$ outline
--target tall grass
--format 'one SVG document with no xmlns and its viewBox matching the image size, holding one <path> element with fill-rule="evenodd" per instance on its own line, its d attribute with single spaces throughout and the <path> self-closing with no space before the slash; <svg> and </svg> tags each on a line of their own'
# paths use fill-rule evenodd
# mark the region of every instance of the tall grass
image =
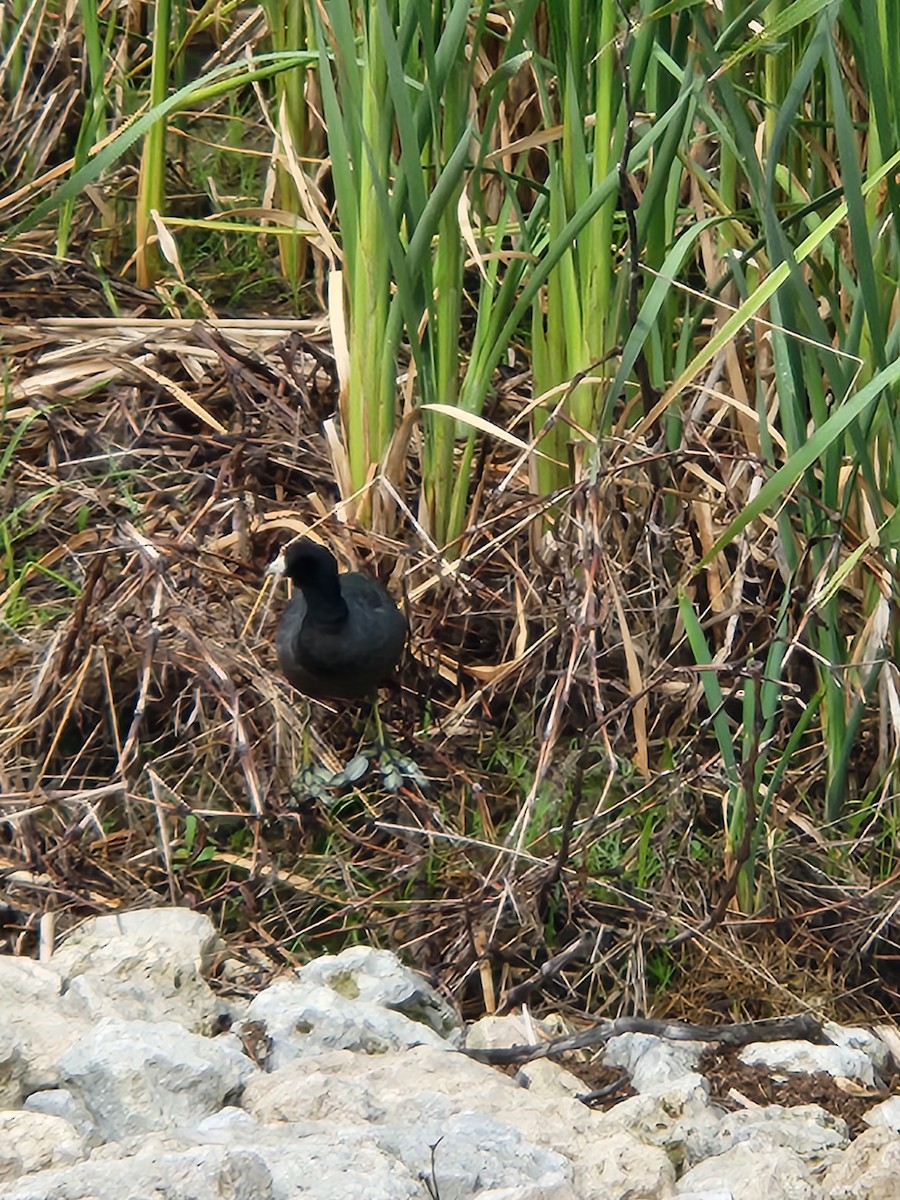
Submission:
<svg viewBox="0 0 900 1200">
<path fill-rule="evenodd" d="M 306 87 L 311 85 L 314 72 L 296 68 L 279 74 L 275 79 L 275 112 L 282 150 L 275 163 L 275 194 L 277 207 L 299 218 L 305 215 L 304 198 L 299 189 L 305 185 L 296 179 L 292 164 L 285 161 L 289 149 L 296 162 L 296 170 L 304 171 L 307 163 L 320 150 L 321 138 L 314 135 L 313 117 L 306 96 Z M 273 50 L 277 52 L 314 51 L 312 40 L 312 22 L 305 6 L 288 0 L 269 0 L 264 4 Z M 285 277 L 296 289 L 305 281 L 308 260 L 308 240 L 296 234 L 296 227 L 279 240 L 280 263 Z"/>
<path fill-rule="evenodd" d="M 441 11 L 423 0 L 404 6 L 342 1 L 327 8 L 328 26 L 321 31 L 320 75 L 339 224 L 347 308 L 349 373 L 342 409 L 353 489 L 363 488 L 375 467 L 383 462 L 395 432 L 398 356 L 404 340 L 411 356 L 422 421 L 422 518 L 441 545 L 449 537 L 451 497 L 458 478 L 454 455 L 454 424 L 438 406 L 455 406 L 464 392 L 465 412 L 479 413 L 491 381 L 489 370 L 462 381 L 460 328 L 466 259 L 459 209 L 471 201 L 477 211 L 478 196 L 462 196 L 467 171 L 477 167 L 492 138 L 491 126 L 517 62 L 535 0 L 524 4 L 508 34 L 499 65 L 487 79 L 479 79 L 486 42 L 487 7 L 473 19 L 468 3 L 458 0 Z M 476 80 L 482 88 L 482 108 L 470 117 Z M 483 297 L 491 295 L 491 273 L 485 273 Z M 489 320 L 480 309 L 479 326 Z"/>
<path fill-rule="evenodd" d="M 136 274 L 139 285 L 148 286 L 158 277 L 161 267 L 161 256 L 155 234 L 155 219 L 165 216 L 166 126 L 165 121 L 154 121 L 143 140 L 136 210 Z M 173 36 L 171 0 L 162 0 L 153 7 L 153 28 L 151 38 L 151 54 L 150 101 L 151 109 L 159 110 L 166 100 L 169 91 L 171 45 Z"/>
<path fill-rule="evenodd" d="M 847 104 L 846 68 L 848 48 L 839 15 L 846 15 L 859 37 L 854 6 L 820 6 L 811 20 L 790 24 L 796 5 L 767 8 L 771 22 L 758 34 L 759 44 L 779 45 L 754 72 L 741 70 L 741 90 L 727 63 L 736 63 L 735 42 L 744 32 L 738 22 L 718 40 L 705 22 L 696 25 L 710 92 L 701 112 L 725 126 L 733 148 L 726 200 L 733 206 L 742 190 L 743 200 L 720 230 L 728 237 L 723 249 L 740 269 L 732 248 L 748 242 L 766 280 L 747 295 L 748 275 L 736 268 L 731 277 L 746 299 L 740 313 L 766 315 L 772 323 L 759 350 L 772 352 L 772 381 L 768 395 L 759 387 L 756 398 L 760 448 L 770 476 L 750 505 L 715 544 L 719 552 L 766 509 L 777 513 L 777 546 L 786 594 L 802 589 L 811 608 L 804 628 L 820 686 L 809 703 L 818 709 L 826 768 L 824 818 L 829 822 L 839 819 L 848 797 L 848 771 L 858 726 L 894 650 L 886 623 L 875 618 L 885 599 L 886 572 L 876 565 L 882 554 L 889 573 L 895 556 L 883 533 L 896 496 L 897 331 L 891 275 L 896 271 L 896 242 L 876 216 L 875 197 L 883 185 L 893 197 L 900 127 L 887 121 L 883 67 L 888 55 L 884 15 L 871 6 L 868 46 L 855 42 L 860 61 L 874 62 L 868 102 L 854 113 Z M 781 625 L 775 623 L 766 663 L 766 685 L 783 708 L 790 690 Z M 881 111 L 876 150 L 860 145 L 856 131 L 865 111 Z M 742 782 L 732 771 L 730 841 L 735 845 L 743 818 Z M 769 744 L 758 759 L 757 789 L 781 769 L 777 747 Z M 737 732 L 722 725 L 722 699 L 707 688 L 723 755 Z M 678 380 L 680 386 L 728 343 L 715 337 Z M 851 594 L 863 613 L 855 634 L 847 637 L 846 604 Z M 770 702 L 761 713 L 764 743 L 775 715 Z M 783 458 L 772 437 L 776 429 L 784 438 Z M 858 554 L 860 537 L 875 559 Z M 697 661 L 711 662 L 707 647 Z"/>
<path fill-rule="evenodd" d="M 623 477 L 620 512 L 604 513 L 597 527 L 628 526 L 609 561 L 623 579 L 658 553 L 674 586 L 619 606 L 609 623 L 630 655 L 628 695 L 635 705 L 662 672 L 691 669 L 700 682 L 718 773 L 726 842 L 745 907 L 757 902 L 753 860 L 794 753 L 822 758 L 811 798 L 829 824 L 894 782 L 899 741 L 895 603 L 900 482 L 897 306 L 900 137 L 900 8 L 890 0 L 772 0 L 620 5 L 530 0 L 508 7 L 451 0 L 345 0 L 289 5 L 266 6 L 271 49 L 177 86 L 179 15 L 168 2 L 154 7 L 149 84 L 114 59 L 139 92 L 135 112 L 111 114 L 112 46 L 120 33 L 91 6 L 83 7 L 86 100 L 64 184 L 49 170 L 31 196 L 0 203 L 18 237 L 58 213 L 58 248 L 65 252 L 83 193 L 140 150 L 140 182 L 134 208 L 138 279 L 150 285 L 166 268 L 151 248 L 156 217 L 166 221 L 166 123 L 177 113 L 213 104 L 225 89 L 262 100 L 277 148 L 277 205 L 319 229 L 341 371 L 340 420 L 346 491 L 362 521 L 388 521 L 368 487 L 379 473 L 421 480 L 416 516 L 437 549 L 463 554 L 487 481 L 472 478 L 477 447 L 516 433 L 534 493 L 556 499 L 540 532 L 562 538 L 567 495 Z M 4 17 L 5 89 L 27 82 L 20 7 Z M 504 361 L 529 368 L 530 395 L 490 405 Z M 297 226 L 280 242 L 283 276 L 296 289 L 308 269 Z M 641 772 L 659 767 L 662 741 L 635 724 Z M 880 743 L 859 766 L 860 731 L 878 706 Z M 314 189 L 284 165 L 292 153 L 320 176 Z M 680 528 L 691 530 L 693 559 L 670 549 Z M 321 104 L 306 105 L 311 67 Z M 324 144 L 306 138 L 320 113 Z M 239 232 L 257 240 L 261 227 L 248 221 Z M 765 615 L 746 632 L 747 611 Z"/>
<path fill-rule="evenodd" d="M 619 15 L 613 5 L 597 6 L 571 1 L 548 8 L 549 68 L 542 82 L 542 103 L 550 124 L 559 113 L 560 138 L 548 145 L 546 237 L 550 241 L 559 238 L 572 216 L 583 207 L 606 179 L 615 176 L 627 132 L 622 76 L 618 59 Z M 605 374 L 609 372 L 623 317 L 622 290 L 615 281 L 628 279 L 621 269 L 624 234 L 617 191 L 611 190 L 600 208 L 567 248 L 534 301 L 532 323 L 533 381 L 535 396 L 551 395 L 597 363 Z M 571 481 L 566 448 L 578 431 L 591 438 L 598 429 L 603 392 L 602 384 L 585 381 L 566 392 L 548 431 L 545 427 L 551 412 L 542 404 L 535 409 L 534 431 L 546 456 L 532 459 L 536 487 L 546 495 Z M 558 87 L 557 106 L 551 101 L 550 86 Z M 585 113 L 593 114 L 592 127 L 585 129 Z"/>
</svg>

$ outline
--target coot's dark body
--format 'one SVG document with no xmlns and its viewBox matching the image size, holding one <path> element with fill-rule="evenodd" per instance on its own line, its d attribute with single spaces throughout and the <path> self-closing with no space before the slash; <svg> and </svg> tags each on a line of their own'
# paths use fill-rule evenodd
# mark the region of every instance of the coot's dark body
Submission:
<svg viewBox="0 0 900 1200">
<path fill-rule="evenodd" d="M 278 657 L 284 674 L 297 689 L 311 697 L 325 699 L 360 699 L 371 695 L 375 688 L 389 676 L 401 657 L 407 634 L 407 622 L 384 587 L 372 577 L 356 572 L 339 574 L 336 561 L 327 549 L 306 538 L 290 545 L 284 555 L 286 573 L 298 589 L 284 613 L 276 637 Z"/>
</svg>

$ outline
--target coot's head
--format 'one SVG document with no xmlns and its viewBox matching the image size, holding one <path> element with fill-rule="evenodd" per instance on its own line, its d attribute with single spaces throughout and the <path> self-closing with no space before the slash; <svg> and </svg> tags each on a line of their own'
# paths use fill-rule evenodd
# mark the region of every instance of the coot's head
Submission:
<svg viewBox="0 0 900 1200">
<path fill-rule="evenodd" d="M 289 545 L 283 554 L 284 572 L 297 586 L 314 587 L 321 583 L 333 581 L 337 576 L 338 570 L 335 558 L 325 547 L 307 538 L 303 538 Z"/>
<path fill-rule="evenodd" d="M 302 595 L 302 600 L 295 594 L 282 622 L 296 620 L 300 629 L 310 621 L 314 624 L 333 626 L 347 621 L 347 604 L 342 592 L 342 579 L 347 580 L 350 576 L 339 576 L 337 563 L 333 555 L 324 547 L 307 538 L 303 538 L 288 546 L 282 554 L 268 567 L 268 572 L 275 575 L 287 575 Z"/>
</svg>

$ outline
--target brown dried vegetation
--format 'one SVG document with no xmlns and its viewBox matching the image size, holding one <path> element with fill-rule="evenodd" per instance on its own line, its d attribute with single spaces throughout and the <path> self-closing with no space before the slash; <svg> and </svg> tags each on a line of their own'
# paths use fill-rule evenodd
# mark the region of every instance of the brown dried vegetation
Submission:
<svg viewBox="0 0 900 1200">
<path fill-rule="evenodd" d="M 355 521 L 336 488 L 341 452 L 327 424 L 337 408 L 336 372 L 324 320 L 163 321 L 156 297 L 114 279 L 108 286 L 125 316 L 111 320 L 95 273 L 79 262 L 51 263 L 49 233 L 32 235 L 32 252 L 0 259 L 0 330 L 7 373 L 0 428 L 0 890 L 6 950 L 33 953 L 45 913 L 64 926 L 93 913 L 150 902 L 192 905 L 207 911 L 236 945 L 292 960 L 360 939 L 395 948 L 435 978 L 470 1016 L 516 1001 L 607 1015 L 647 1011 L 709 1022 L 821 1007 L 841 1017 L 895 1003 L 897 927 L 892 873 L 879 865 L 893 854 L 894 798 L 886 794 L 840 854 L 807 812 L 821 797 L 824 735 L 814 724 L 792 754 L 764 828 L 772 849 L 758 851 L 756 917 L 736 911 L 676 948 L 671 937 L 700 927 L 727 893 L 734 863 L 722 861 L 724 775 L 698 672 L 678 615 L 678 589 L 696 595 L 735 729 L 753 660 L 764 656 L 784 589 L 773 525 L 764 519 L 698 573 L 696 565 L 763 476 L 752 395 L 772 395 L 773 369 L 764 331 L 752 329 L 716 363 L 709 391 L 688 399 L 678 450 L 663 451 L 623 418 L 596 468 L 549 502 L 533 493 L 526 456 L 505 441 L 484 436 L 472 480 L 469 528 L 458 547 L 433 546 L 420 523 L 416 414 L 408 413 L 389 470 L 371 486 L 375 533 Z M 287 539 L 310 529 L 348 566 L 374 570 L 407 604 L 413 631 L 407 660 L 382 709 L 393 739 L 432 780 L 385 795 L 370 782 L 319 798 L 295 796 L 291 780 L 309 760 L 336 768 L 365 742 L 363 708 L 338 711 L 301 699 L 278 674 L 271 638 L 286 595 L 264 581 L 264 569 Z M 27 72 L 16 103 L 0 110 L 0 161 L 36 179 L 69 163 L 79 115 L 67 31 L 54 30 L 56 57 Z M 792 600 L 787 639 L 795 649 L 773 737 L 784 746 L 815 686 L 805 641 L 811 578 Z M 531 401 L 523 362 L 498 381 L 490 422 L 514 433 Z M 862 721 L 852 783 L 858 797 L 890 740 L 886 718 L 873 710 Z M 843 583 L 849 640 L 860 636 L 858 572 Z M 29 188 L 2 197 L 0 217 L 13 221 L 31 204 Z M 93 213 L 79 207 L 72 242 L 82 247 Z M 704 262 L 717 257 L 707 234 L 698 239 Z M 126 168 L 106 188 L 134 188 Z"/>
<path fill-rule="evenodd" d="M 722 790 L 674 600 L 698 558 L 692 463 L 723 461 L 708 445 L 686 450 L 670 471 L 682 488 L 660 487 L 626 445 L 607 471 L 557 499 L 551 532 L 511 448 L 486 442 L 478 475 L 480 505 L 456 563 L 435 552 L 414 521 L 417 480 L 381 496 L 393 506 L 393 534 L 374 535 L 342 520 L 322 421 L 334 403 L 329 354 L 316 322 L 237 322 L 218 328 L 181 322 L 17 320 L 3 328 L 10 378 L 4 424 L 3 510 L 7 557 L 0 683 L 3 889 L 10 947 L 28 949 L 45 910 L 65 923 L 89 913 L 155 900 L 201 906 L 238 940 L 292 958 L 361 938 L 398 948 L 439 979 L 470 1013 L 502 1003 L 505 994 L 607 1013 L 649 1008 L 660 967 L 672 973 L 664 1007 L 678 1016 L 762 1014 L 841 993 L 883 905 L 865 886 L 827 885 L 813 857 L 767 885 L 768 920 L 728 922 L 677 952 L 664 949 L 669 935 L 702 919 L 723 885 L 714 850 Z M 383 708 L 393 737 L 431 777 L 431 787 L 382 795 L 368 783 L 322 800 L 294 797 L 290 781 L 305 760 L 337 765 L 359 748 L 366 719 L 360 707 L 336 712 L 298 697 L 278 674 L 271 638 L 284 597 L 263 582 L 265 567 L 285 540 L 310 528 L 348 565 L 375 570 L 406 600 L 414 630 L 408 659 Z M 749 644 L 759 647 L 770 609 L 762 581 L 756 606 L 744 605 L 729 655 L 737 688 Z M 814 840 L 791 801 L 788 782 L 775 815 L 784 837 L 779 859 Z M 502 389 L 494 421 L 509 421 L 526 399 Z M 756 572 L 771 572 L 765 530 L 751 549 Z M 641 887 L 641 854 L 657 862 Z M 664 766 L 677 737 L 677 763 Z"/>
</svg>

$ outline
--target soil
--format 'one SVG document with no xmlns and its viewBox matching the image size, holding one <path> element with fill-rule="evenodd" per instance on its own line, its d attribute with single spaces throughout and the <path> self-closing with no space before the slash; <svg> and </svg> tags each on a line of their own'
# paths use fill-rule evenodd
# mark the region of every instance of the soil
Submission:
<svg viewBox="0 0 900 1200">
<path fill-rule="evenodd" d="M 702 1056 L 698 1071 L 710 1082 L 710 1100 L 729 1111 L 756 1106 L 779 1105 L 786 1107 L 815 1104 L 846 1121 L 852 1139 L 868 1128 L 862 1117 L 876 1104 L 900 1093 L 900 1072 L 883 1081 L 884 1087 L 869 1089 L 852 1080 L 838 1080 L 824 1072 L 773 1075 L 767 1067 L 743 1064 L 738 1058 L 740 1048 L 735 1047 L 722 1050 L 710 1049 Z M 585 1083 L 584 1102 L 606 1111 L 622 1100 L 636 1094 L 624 1069 L 603 1066 L 599 1063 L 565 1061 L 565 1067 Z"/>
</svg>

